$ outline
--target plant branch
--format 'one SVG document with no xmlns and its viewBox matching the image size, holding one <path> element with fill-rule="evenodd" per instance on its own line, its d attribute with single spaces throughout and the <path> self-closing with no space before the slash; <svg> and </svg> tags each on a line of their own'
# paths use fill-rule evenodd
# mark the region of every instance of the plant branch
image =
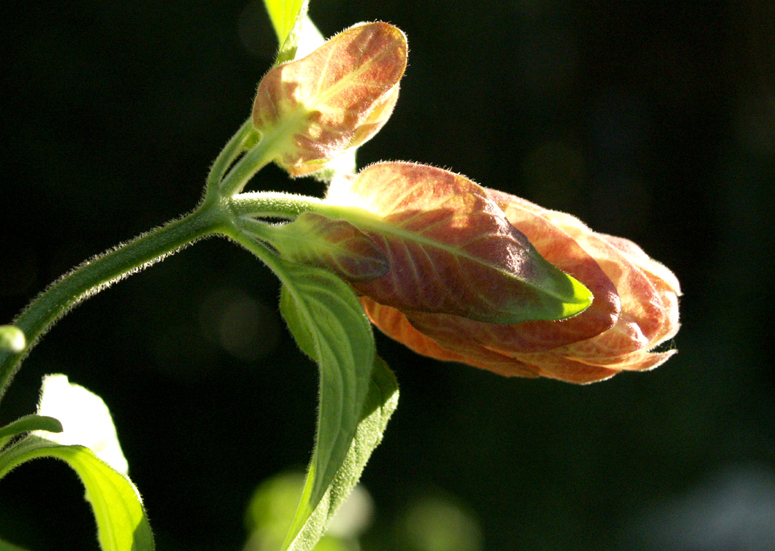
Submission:
<svg viewBox="0 0 775 551">
<path fill-rule="evenodd" d="M 231 208 L 235 215 L 241 217 L 262 218 L 260 217 L 292 219 L 298 217 L 301 213 L 309 211 L 315 212 L 322 208 L 325 203 L 320 199 L 312 197 L 280 192 L 251 192 L 235 195 L 230 200 Z"/>
<path fill-rule="evenodd" d="M 139 236 L 132 240 L 87 261 L 51 285 L 27 306 L 12 324 L 23 332 L 28 343 L 21 353 L 0 350 L 0 400 L 4 394 L 25 356 L 46 332 L 73 307 L 119 280 L 160 260 L 204 236 L 219 233 L 230 233 L 231 219 L 220 204 L 206 200 L 199 208 L 189 214 Z"/>
<path fill-rule="evenodd" d="M 208 188 L 218 186 L 228 169 L 239 156 L 243 152 L 249 149 L 260 140 L 260 135 L 255 129 L 252 122 L 252 118 L 248 118 L 227 143 L 214 162 L 209 172 L 207 180 Z"/>
<path fill-rule="evenodd" d="M 287 138 L 284 126 L 261 135 L 261 140 L 249 150 L 235 164 L 220 183 L 220 194 L 225 198 L 241 192 L 250 179 L 261 169 L 278 157 Z M 243 127 L 251 123 L 250 119 Z M 258 132 L 251 127 L 252 132 Z"/>
</svg>

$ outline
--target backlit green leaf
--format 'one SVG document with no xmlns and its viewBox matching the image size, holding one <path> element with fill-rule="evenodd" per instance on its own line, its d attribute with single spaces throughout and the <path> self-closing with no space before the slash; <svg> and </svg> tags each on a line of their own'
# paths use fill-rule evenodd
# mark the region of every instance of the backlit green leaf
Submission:
<svg viewBox="0 0 775 551">
<path fill-rule="evenodd" d="M 278 62 L 283 62 L 293 59 L 298 45 L 302 25 L 308 9 L 309 0 L 263 0 L 278 38 L 279 47 Z"/>
<path fill-rule="evenodd" d="M 44 376 L 38 410 L 38 414 L 56 418 L 64 429 L 54 434 L 42 434 L 38 435 L 63 445 L 80 445 L 91 449 L 103 460 L 119 472 L 126 473 L 128 469 L 128 463 L 121 449 L 114 424 L 108 407 L 100 397 L 82 386 L 70 382 L 67 376 L 62 374 L 53 374 Z"/>
<path fill-rule="evenodd" d="M 152 533 L 138 492 L 129 479 L 116 471 L 100 459 L 88 448 L 76 445 L 62 445 L 37 436 L 28 436 L 5 450 L 0 456 L 0 478 L 6 475 L 10 470 L 27 461 L 38 458 L 51 457 L 65 461 L 78 474 L 86 489 L 86 499 L 90 502 L 97 522 L 99 543 L 103 551 L 149 551 L 154 549 Z"/>
</svg>

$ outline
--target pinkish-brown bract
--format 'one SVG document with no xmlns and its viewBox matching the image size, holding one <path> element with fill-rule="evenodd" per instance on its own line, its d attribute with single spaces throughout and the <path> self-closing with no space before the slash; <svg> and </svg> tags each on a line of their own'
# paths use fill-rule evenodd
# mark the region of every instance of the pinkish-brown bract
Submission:
<svg viewBox="0 0 775 551">
<path fill-rule="evenodd" d="M 306 57 L 279 65 L 270 70 L 260 82 L 253 108 L 253 124 L 265 136 L 278 127 L 287 138 L 279 150 L 277 162 L 293 176 L 304 175 L 318 170 L 346 150 L 364 143 L 380 130 L 389 118 L 397 100 L 400 80 L 407 64 L 407 41 L 402 31 L 388 23 L 377 22 L 356 25 L 336 35 Z"/>
<path fill-rule="evenodd" d="M 545 209 L 517 197 L 493 190 L 486 190 L 487 195 L 505 214 L 510 224 L 522 232 L 547 260 L 579 280 L 595 294 L 592 306 L 577 316 L 564 321 L 534 321 L 510 324 L 485 323 L 445 313 L 418 312 L 407 308 L 398 308 L 381 301 L 379 296 L 363 296 L 361 301 L 374 324 L 387 334 L 420 353 L 437 359 L 462 362 L 509 376 L 543 376 L 576 383 L 587 383 L 606 379 L 622 371 L 638 371 L 652 369 L 664 363 L 676 350 L 654 351 L 659 345 L 672 339 L 679 330 L 678 311 L 679 282 L 673 273 L 629 240 L 594 232 L 574 216 Z"/>
<path fill-rule="evenodd" d="M 349 219 L 372 239 L 390 262 L 390 271 L 383 277 L 353 284 L 357 292 L 398 309 L 437 314 L 452 314 L 466 318 L 494 323 L 509 323 L 538 319 L 558 319 L 575 315 L 588 306 L 591 296 L 585 288 L 542 258 L 524 235 L 511 225 L 502 211 L 481 186 L 462 176 L 429 166 L 409 163 L 379 163 L 366 168 L 356 176 L 335 180 L 329 189 L 327 202 L 346 207 L 357 207 L 367 214 Z"/>
</svg>

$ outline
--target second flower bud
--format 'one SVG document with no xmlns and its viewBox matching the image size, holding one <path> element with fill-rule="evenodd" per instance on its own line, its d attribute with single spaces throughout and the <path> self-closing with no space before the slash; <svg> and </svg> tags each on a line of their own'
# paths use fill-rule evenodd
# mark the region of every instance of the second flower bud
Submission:
<svg viewBox="0 0 775 551">
<path fill-rule="evenodd" d="M 407 59 L 407 41 L 402 31 L 388 23 L 376 22 L 356 25 L 338 34 L 304 58 L 279 65 L 270 70 L 260 82 L 253 108 L 253 125 L 266 137 L 276 140 L 277 162 L 294 177 L 315 172 L 348 149 L 359 146 L 376 134 L 389 118 L 398 97 L 399 82 L 405 70 Z"/>
</svg>

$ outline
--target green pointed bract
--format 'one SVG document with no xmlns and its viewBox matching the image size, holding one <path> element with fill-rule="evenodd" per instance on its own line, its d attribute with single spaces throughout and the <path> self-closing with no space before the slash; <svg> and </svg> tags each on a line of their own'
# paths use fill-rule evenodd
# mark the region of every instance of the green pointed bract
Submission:
<svg viewBox="0 0 775 551">
<path fill-rule="evenodd" d="M 390 267 L 386 257 L 370 238 L 351 224 L 343 220 L 333 220 L 321 215 L 309 212 L 300 215 L 298 219 L 288 224 L 273 227 L 272 243 L 285 257 L 298 263 L 325 268 L 352 282 L 371 280 L 385 275 Z"/>
<path fill-rule="evenodd" d="M 356 290 L 382 304 L 403 310 L 451 314 L 474 320 L 500 324 L 539 320 L 559 320 L 578 314 L 591 304 L 592 294 L 580 283 L 543 259 L 523 234 L 510 225 L 503 212 L 487 195 L 483 187 L 462 176 L 429 166 L 407 163 L 380 163 L 366 168 L 355 177 L 336 180 L 330 188 L 327 198 L 333 217 L 336 213 L 366 233 L 377 245 L 390 262 L 391 268 L 388 274 L 376 280 L 354 284 Z"/>
</svg>

